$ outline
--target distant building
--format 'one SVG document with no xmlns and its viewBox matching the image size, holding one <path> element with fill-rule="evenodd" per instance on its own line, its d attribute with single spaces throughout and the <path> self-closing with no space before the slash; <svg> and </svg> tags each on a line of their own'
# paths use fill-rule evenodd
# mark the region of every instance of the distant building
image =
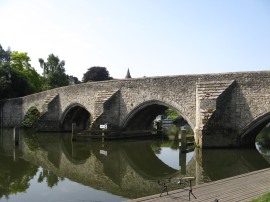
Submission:
<svg viewBox="0 0 270 202">
<path fill-rule="evenodd" d="M 125 78 L 127 78 L 125 79 L 131 78 L 130 72 L 128 67 L 127 73 Z"/>
</svg>

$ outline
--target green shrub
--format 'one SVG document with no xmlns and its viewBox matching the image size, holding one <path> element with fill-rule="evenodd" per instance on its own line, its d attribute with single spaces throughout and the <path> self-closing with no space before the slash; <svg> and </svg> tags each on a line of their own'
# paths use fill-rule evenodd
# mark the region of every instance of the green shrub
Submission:
<svg viewBox="0 0 270 202">
<path fill-rule="evenodd" d="M 34 128 L 36 125 L 39 118 L 41 114 L 40 113 L 36 107 L 33 106 L 29 108 L 22 123 L 23 128 L 24 127 L 29 127 L 27 128 L 31 127 Z"/>
</svg>

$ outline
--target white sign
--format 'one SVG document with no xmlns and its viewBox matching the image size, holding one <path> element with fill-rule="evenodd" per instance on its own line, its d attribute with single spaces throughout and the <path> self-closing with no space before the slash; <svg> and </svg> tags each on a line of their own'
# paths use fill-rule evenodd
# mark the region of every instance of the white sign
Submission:
<svg viewBox="0 0 270 202">
<path fill-rule="evenodd" d="M 106 156 L 107 156 L 107 151 L 103 150 L 100 150 L 100 154 L 102 154 Z"/>
<path fill-rule="evenodd" d="M 100 125 L 100 129 L 107 129 L 107 124 L 103 124 L 105 125 Z"/>
</svg>

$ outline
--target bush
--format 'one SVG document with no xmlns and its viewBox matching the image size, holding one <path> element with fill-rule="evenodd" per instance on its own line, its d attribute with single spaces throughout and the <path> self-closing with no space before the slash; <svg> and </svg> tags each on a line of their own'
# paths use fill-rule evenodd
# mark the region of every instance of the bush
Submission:
<svg viewBox="0 0 270 202">
<path fill-rule="evenodd" d="M 34 128 L 36 125 L 41 114 L 40 113 L 36 107 L 32 106 L 33 107 L 30 107 L 26 114 L 24 119 L 22 123 L 23 128 L 24 127 L 26 127 L 30 128 L 28 127 Z"/>
</svg>

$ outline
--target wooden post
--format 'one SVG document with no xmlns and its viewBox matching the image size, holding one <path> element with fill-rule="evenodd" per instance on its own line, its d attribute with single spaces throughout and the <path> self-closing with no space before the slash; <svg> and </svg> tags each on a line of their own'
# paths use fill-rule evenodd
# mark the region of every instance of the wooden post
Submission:
<svg viewBox="0 0 270 202">
<path fill-rule="evenodd" d="M 186 158 L 187 154 L 184 152 L 179 152 L 180 160 L 181 174 L 184 175 L 186 174 Z"/>
<path fill-rule="evenodd" d="M 72 123 L 72 131 L 71 138 L 71 142 L 74 141 L 76 141 L 76 137 L 75 139 L 74 135 L 76 131 L 76 123 Z"/>
<path fill-rule="evenodd" d="M 103 128 L 102 131 L 102 143 L 104 143 L 105 134 Z"/>
<path fill-rule="evenodd" d="M 187 147 L 186 136 L 186 130 L 183 126 L 181 129 L 181 145 L 180 149 L 181 147 L 181 152 L 186 152 L 186 147 L 187 149 L 186 145 Z"/>
<path fill-rule="evenodd" d="M 73 135 L 76 131 L 76 123 L 72 123 L 72 133 Z"/>
<path fill-rule="evenodd" d="M 18 146 L 19 144 L 19 136 L 17 134 L 17 130 L 16 129 L 18 128 L 14 127 L 13 130 L 13 142 L 14 146 Z"/>
</svg>

